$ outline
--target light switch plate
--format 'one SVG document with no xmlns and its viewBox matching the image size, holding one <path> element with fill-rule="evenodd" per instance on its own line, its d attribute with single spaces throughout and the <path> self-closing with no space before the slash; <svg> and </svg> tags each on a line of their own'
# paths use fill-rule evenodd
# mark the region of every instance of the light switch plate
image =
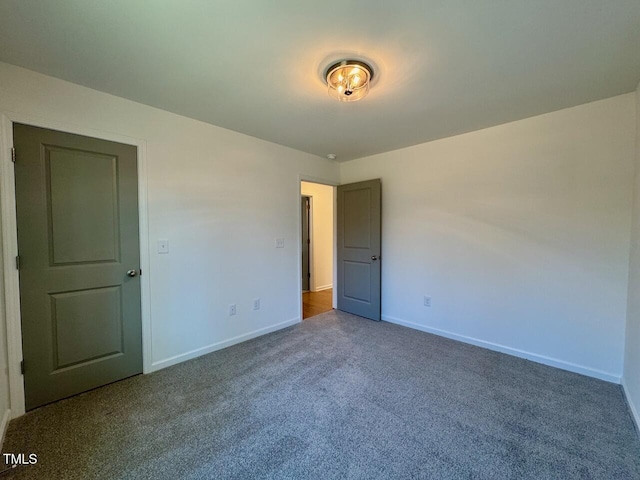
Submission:
<svg viewBox="0 0 640 480">
<path fill-rule="evenodd" d="M 158 254 L 165 254 L 169 253 L 169 241 L 166 239 L 159 239 L 157 242 L 157 248 Z"/>
</svg>

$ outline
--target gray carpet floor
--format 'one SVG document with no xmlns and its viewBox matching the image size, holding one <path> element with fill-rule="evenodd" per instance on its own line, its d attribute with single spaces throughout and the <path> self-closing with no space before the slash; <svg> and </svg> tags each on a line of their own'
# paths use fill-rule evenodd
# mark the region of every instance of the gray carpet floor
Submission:
<svg viewBox="0 0 640 480">
<path fill-rule="evenodd" d="M 5 478 L 80 479 L 346 478 L 525 479 L 640 479 L 640 442 L 619 386 L 383 322 L 375 322 L 338 312 L 328 312 L 297 325 L 155 373 L 134 377 L 36 410 L 11 422 L 3 451 L 38 453 L 38 465 L 18 468 Z"/>
</svg>

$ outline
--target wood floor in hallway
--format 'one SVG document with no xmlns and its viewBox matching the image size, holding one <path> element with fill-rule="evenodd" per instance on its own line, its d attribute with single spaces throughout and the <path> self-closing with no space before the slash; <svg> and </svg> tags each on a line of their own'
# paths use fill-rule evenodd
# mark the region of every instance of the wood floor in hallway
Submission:
<svg viewBox="0 0 640 480">
<path fill-rule="evenodd" d="M 303 292 L 303 320 L 325 312 L 332 310 L 332 288 L 317 292 Z"/>
</svg>

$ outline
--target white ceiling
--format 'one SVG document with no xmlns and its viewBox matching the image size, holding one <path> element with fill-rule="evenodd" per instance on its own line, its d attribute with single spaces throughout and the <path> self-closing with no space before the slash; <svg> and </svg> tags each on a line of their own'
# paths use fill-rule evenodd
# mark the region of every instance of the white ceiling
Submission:
<svg viewBox="0 0 640 480">
<path fill-rule="evenodd" d="M 422 1 L 344 0 L 199 0 L 2 0 L 0 7 L 0 60 L 153 106 L 321 156 L 334 152 L 343 161 L 511 121 L 632 91 L 640 79 L 640 0 L 426 0 Z M 358 103 L 342 104 L 328 96 L 319 74 L 331 61 L 354 56 L 374 63 L 378 80 L 367 98 Z"/>
</svg>

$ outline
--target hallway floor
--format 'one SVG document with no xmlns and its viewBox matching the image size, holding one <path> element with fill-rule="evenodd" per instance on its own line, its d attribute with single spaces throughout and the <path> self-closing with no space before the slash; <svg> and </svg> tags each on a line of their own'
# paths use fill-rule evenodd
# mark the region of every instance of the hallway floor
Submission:
<svg viewBox="0 0 640 480">
<path fill-rule="evenodd" d="M 326 312 L 332 310 L 332 297 L 333 299 L 332 289 L 315 292 L 303 292 L 303 320 Z"/>
</svg>

